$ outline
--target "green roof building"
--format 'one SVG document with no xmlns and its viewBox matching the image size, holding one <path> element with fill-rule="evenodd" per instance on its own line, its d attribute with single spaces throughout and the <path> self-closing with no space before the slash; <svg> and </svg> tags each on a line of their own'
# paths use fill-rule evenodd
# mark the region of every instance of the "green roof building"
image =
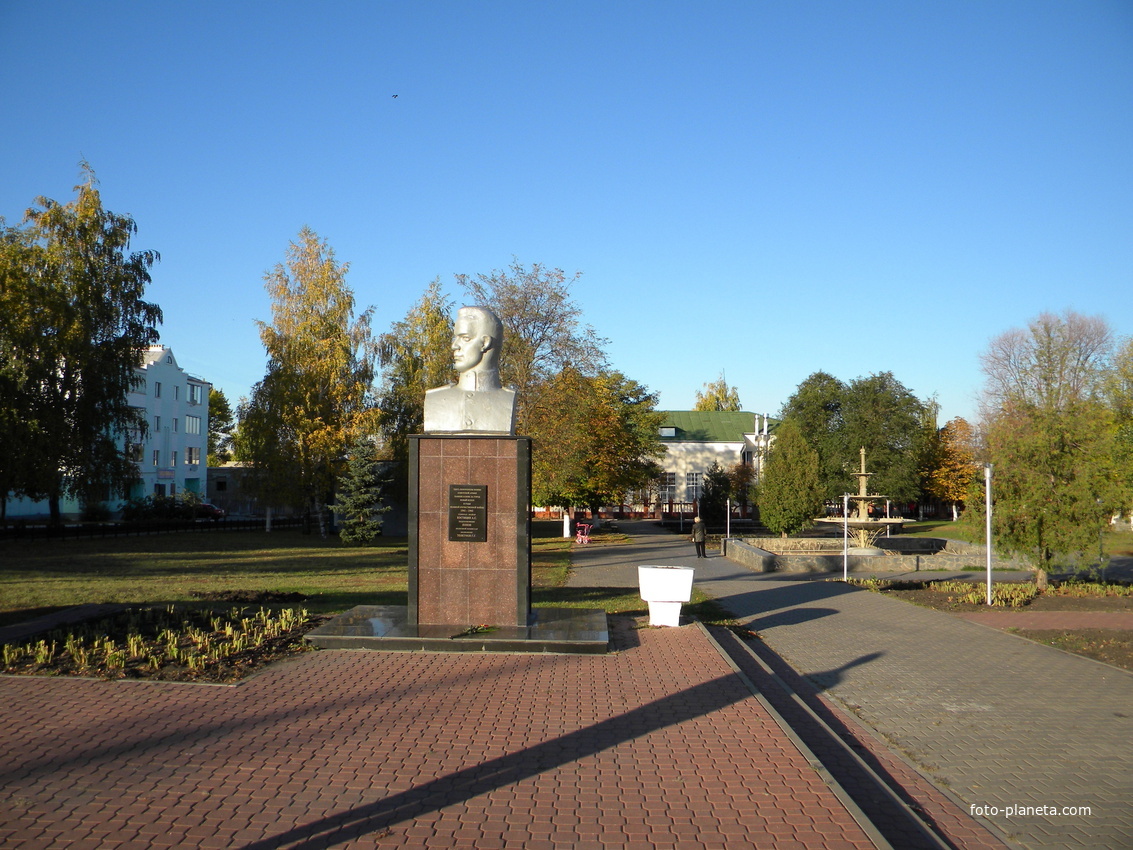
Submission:
<svg viewBox="0 0 1133 850">
<path fill-rule="evenodd" d="M 659 497 L 663 505 L 692 503 L 699 498 L 704 475 L 714 462 L 726 470 L 740 463 L 753 467 L 757 478 L 761 472 L 764 459 L 779 423 L 767 416 L 748 412 L 714 411 L 661 411 L 665 418 L 660 430 L 660 438 L 666 449 L 666 456 L 659 461 L 664 471 L 661 478 Z"/>
</svg>

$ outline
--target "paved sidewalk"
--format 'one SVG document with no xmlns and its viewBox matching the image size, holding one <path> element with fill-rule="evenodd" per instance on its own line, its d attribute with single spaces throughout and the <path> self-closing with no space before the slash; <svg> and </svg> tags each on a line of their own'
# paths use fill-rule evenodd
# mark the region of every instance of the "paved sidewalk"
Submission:
<svg viewBox="0 0 1133 850">
<path fill-rule="evenodd" d="M 312 651 L 235 687 L 0 676 L 0 846 L 7 848 L 304 848 L 596 848 L 739 848 L 869 850 L 874 846 L 867 834 L 699 628 L 614 631 L 615 652 L 601 656 L 395 653 L 340 650 Z"/>
<path fill-rule="evenodd" d="M 1033 848 L 1129 848 L 1133 842 L 1133 674 L 933 611 L 836 582 L 787 579 L 775 574 L 756 574 L 718 556 L 697 562 L 690 543 L 672 534 L 666 547 L 663 536 L 641 524 L 622 524 L 622 530 L 643 534 L 634 545 L 657 562 L 695 566 L 697 584 L 761 634 L 769 648 L 968 805 L 998 808 L 987 819 L 1020 845 Z M 581 585 L 616 579 L 630 585 L 636 568 L 628 559 L 617 565 L 617 546 L 602 553 L 576 550 L 577 573 L 571 581 Z M 1035 807 L 1086 807 L 1089 815 L 1035 814 Z M 1008 806 L 1032 807 L 1029 814 L 1007 816 Z"/>
</svg>

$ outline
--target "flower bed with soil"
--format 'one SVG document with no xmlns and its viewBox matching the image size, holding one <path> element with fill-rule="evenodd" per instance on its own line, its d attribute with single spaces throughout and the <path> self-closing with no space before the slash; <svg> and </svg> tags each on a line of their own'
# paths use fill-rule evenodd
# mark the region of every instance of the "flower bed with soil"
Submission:
<svg viewBox="0 0 1133 850">
<path fill-rule="evenodd" d="M 128 608 L 115 615 L 64 626 L 24 640 L 0 645 L 0 672 L 12 675 L 82 676 L 95 678 L 228 683 L 242 679 L 274 662 L 309 650 L 302 637 L 330 617 L 313 615 L 301 607 L 240 607 L 205 604 Z M 225 601 L 272 602 L 264 594 L 238 593 Z"/>
</svg>

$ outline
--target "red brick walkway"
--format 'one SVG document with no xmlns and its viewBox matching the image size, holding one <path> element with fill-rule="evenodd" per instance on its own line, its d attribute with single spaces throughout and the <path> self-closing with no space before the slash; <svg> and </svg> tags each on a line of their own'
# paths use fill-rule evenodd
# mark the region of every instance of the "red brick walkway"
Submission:
<svg viewBox="0 0 1133 850">
<path fill-rule="evenodd" d="M 1001 629 L 1017 628 L 1032 630 L 1065 630 L 1100 629 L 1133 630 L 1133 612 L 1080 612 L 1058 611 L 1036 612 L 995 610 L 957 614 L 964 619 Z"/>
<path fill-rule="evenodd" d="M 235 687 L 0 677 L 0 846 L 108 848 L 191 847 L 293 848 L 360 847 L 642 847 L 869 848 L 873 844 L 697 627 L 619 632 L 620 651 L 605 656 L 417 654 L 326 650 L 308 654 Z"/>
</svg>

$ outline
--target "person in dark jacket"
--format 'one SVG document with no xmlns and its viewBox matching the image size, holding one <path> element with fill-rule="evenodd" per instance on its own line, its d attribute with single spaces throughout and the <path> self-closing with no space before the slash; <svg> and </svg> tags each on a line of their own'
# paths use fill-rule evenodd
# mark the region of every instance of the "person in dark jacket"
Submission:
<svg viewBox="0 0 1133 850">
<path fill-rule="evenodd" d="M 706 527 L 699 515 L 694 520 L 691 534 L 696 550 L 697 558 L 706 558 L 706 544 L 707 534 Z"/>
</svg>

